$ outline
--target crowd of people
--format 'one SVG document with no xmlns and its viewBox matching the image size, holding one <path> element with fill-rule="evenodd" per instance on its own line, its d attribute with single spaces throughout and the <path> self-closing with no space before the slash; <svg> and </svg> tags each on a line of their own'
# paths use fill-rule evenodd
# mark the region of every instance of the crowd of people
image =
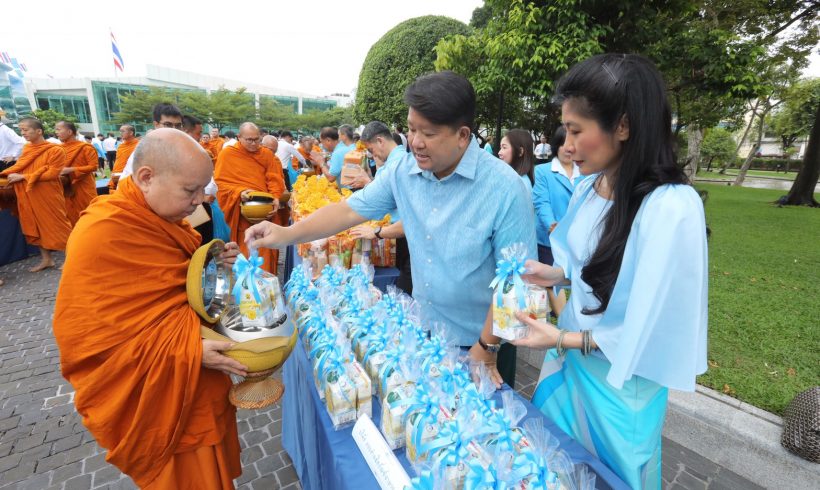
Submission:
<svg viewBox="0 0 820 490">
<path fill-rule="evenodd" d="M 279 247 L 327 237 L 351 228 L 356 238 L 398 238 L 399 286 L 415 298 L 426 322 L 444 324 L 452 342 L 464 347 L 474 361 L 486 363 L 496 384 L 514 384 L 516 345 L 550 349 L 532 402 L 634 488 L 659 488 L 661 437 L 668 388 L 694 390 L 695 376 L 706 369 L 706 231 L 702 203 L 675 163 L 669 106 L 658 70 L 642 56 L 597 55 L 571 68 L 555 87 L 564 125 L 535 144 L 530 131 L 515 128 L 503 134 L 496 158 L 475 136 L 476 95 L 468 79 L 448 71 L 421 76 L 406 89 L 408 131 L 373 120 L 357 135 L 351 125 L 323 128 L 317 138 L 263 130 L 248 121 L 235 132 L 209 128 L 171 104 L 158 104 L 153 111 L 153 130 L 138 139 L 132 124 L 120 127 L 121 142 L 112 155 L 102 134 L 91 144 L 78 141 L 76 126 L 64 120 L 56 125 L 60 145 L 45 142 L 42 123 L 31 117 L 19 121 L 25 144 L 16 158 L 6 159 L 0 138 L 0 158 L 17 161 L 1 172 L 17 197 L 16 212 L 28 242 L 41 248 L 41 261 L 32 272 L 55 266 L 51 251 L 67 250 L 53 323 L 64 374 L 76 389 L 75 403 L 89 430 L 109 452 L 107 459 L 145 488 L 181 487 L 180 482 L 201 481 L 228 489 L 241 472 L 234 408 L 227 402 L 228 373 L 245 374 L 245 367 L 219 353 L 227 345 L 199 338 L 199 322 L 185 296 L 187 265 L 195 248 L 214 237 L 226 238 L 225 262 L 257 248 L 267 270 L 276 274 Z M 530 329 L 529 337 L 506 344 L 492 334 L 491 284 L 502 249 L 518 242 L 529 252 L 524 280 L 547 287 L 556 325 L 518 316 Z M 306 172 L 355 190 L 350 198 L 325 207 L 289 226 L 287 196 L 295 177 Z M 254 226 L 240 214 L 241 204 L 258 190 L 275 196 L 273 212 Z M 373 168 L 343 180 L 345 156 L 359 141 L 373 159 Z M 94 174 L 105 159 L 112 168 L 111 195 L 94 200 Z M 201 205 L 210 218 L 194 229 L 187 220 Z M 392 224 L 374 229 L 363 223 L 391 214 Z"/>
</svg>

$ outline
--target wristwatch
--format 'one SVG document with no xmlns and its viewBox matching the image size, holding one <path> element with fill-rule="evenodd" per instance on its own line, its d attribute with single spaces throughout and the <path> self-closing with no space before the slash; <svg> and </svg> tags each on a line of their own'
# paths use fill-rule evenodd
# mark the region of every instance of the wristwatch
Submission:
<svg viewBox="0 0 820 490">
<path fill-rule="evenodd" d="M 478 341 L 479 345 L 486 351 L 493 354 L 497 354 L 501 348 L 501 344 L 488 344 L 483 341 L 479 337 Z"/>
<path fill-rule="evenodd" d="M 382 238 L 380 234 L 382 230 L 382 228 L 383 227 L 379 226 L 374 233 L 374 236 L 379 239 L 383 239 Z"/>
</svg>

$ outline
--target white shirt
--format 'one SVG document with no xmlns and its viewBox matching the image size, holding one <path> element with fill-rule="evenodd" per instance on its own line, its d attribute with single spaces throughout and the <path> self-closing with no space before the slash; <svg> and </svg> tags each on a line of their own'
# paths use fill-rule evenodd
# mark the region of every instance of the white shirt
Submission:
<svg viewBox="0 0 820 490">
<path fill-rule="evenodd" d="M 281 162 L 283 168 L 287 168 L 291 161 L 291 157 L 296 157 L 302 166 L 306 165 L 305 159 L 301 154 L 294 146 L 283 139 L 278 140 L 278 147 L 276 155 Z"/>
<path fill-rule="evenodd" d="M 62 144 L 61 140 L 55 137 L 50 137 L 46 139 L 47 142 L 55 144 Z"/>
<path fill-rule="evenodd" d="M 77 133 L 76 138 L 77 140 L 82 142 L 86 142 L 86 138 L 81 133 Z"/>
<path fill-rule="evenodd" d="M 223 148 L 230 146 L 234 146 L 237 142 L 238 141 L 234 138 L 232 138 L 228 140 L 223 144 Z"/>
<path fill-rule="evenodd" d="M 536 147 L 534 152 L 536 157 L 540 159 L 546 159 L 551 153 L 551 148 L 549 144 L 545 143 L 539 143 Z"/>
<path fill-rule="evenodd" d="M 204 192 L 207 196 L 208 195 L 216 196 L 218 191 L 218 187 L 215 181 L 212 176 L 210 183 L 205 187 Z"/>
<path fill-rule="evenodd" d="M 565 170 L 559 159 L 556 156 L 551 163 L 551 170 L 560 174 L 567 178 L 571 182 L 569 183 L 574 183 L 576 178 L 580 176 L 580 170 L 578 166 L 572 161 L 572 175 L 567 175 Z"/>
<path fill-rule="evenodd" d="M 397 133 L 399 136 L 402 142 L 402 144 L 406 149 L 408 145 L 406 136 L 402 133 Z"/>
<path fill-rule="evenodd" d="M 109 137 L 104 140 L 103 141 L 103 148 L 105 152 L 115 152 L 116 150 L 116 141 L 113 137 Z"/>
<path fill-rule="evenodd" d="M 17 159 L 21 153 L 25 140 L 6 125 L 0 122 L 0 160 L 10 156 L 13 159 Z"/>
</svg>

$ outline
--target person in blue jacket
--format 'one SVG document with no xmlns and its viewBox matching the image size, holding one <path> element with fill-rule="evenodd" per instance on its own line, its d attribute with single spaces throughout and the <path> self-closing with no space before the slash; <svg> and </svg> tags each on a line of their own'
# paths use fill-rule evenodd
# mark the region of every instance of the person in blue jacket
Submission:
<svg viewBox="0 0 820 490">
<path fill-rule="evenodd" d="M 567 208 L 574 189 L 581 176 L 579 168 L 572 160 L 572 156 L 564 145 L 566 134 L 565 128 L 561 125 L 553 134 L 550 144 L 555 156 L 550 163 L 535 166 L 535 182 L 533 190 L 533 198 L 536 215 L 536 232 L 538 244 L 538 259 L 540 263 L 553 265 L 553 258 L 549 238 L 552 230 L 566 213 Z M 558 317 L 566 304 L 566 297 L 563 291 L 556 293 L 549 289 L 548 294 L 551 307 L 554 315 Z"/>
<path fill-rule="evenodd" d="M 555 86 L 567 135 L 564 145 L 586 178 L 578 184 L 564 216 L 550 236 L 554 261 L 552 265 L 527 260 L 524 280 L 545 286 L 571 287 L 570 297 L 556 327 L 518 312 L 517 319 L 530 327 L 528 336 L 513 344 L 548 349 L 532 402 L 556 424 L 604 462 L 633 489 L 661 488 L 661 437 L 669 389 L 694 391 L 696 376 L 706 371 L 708 272 L 707 238 L 703 203 L 676 162 L 669 105 L 664 80 L 652 62 L 639 55 L 605 54 L 594 56 L 572 67 Z"/>
</svg>

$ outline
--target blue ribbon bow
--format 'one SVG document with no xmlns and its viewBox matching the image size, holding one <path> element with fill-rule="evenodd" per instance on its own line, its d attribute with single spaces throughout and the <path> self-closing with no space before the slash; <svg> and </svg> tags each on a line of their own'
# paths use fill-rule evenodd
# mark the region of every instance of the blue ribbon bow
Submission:
<svg viewBox="0 0 820 490">
<path fill-rule="evenodd" d="M 241 253 L 237 258 L 232 269 L 237 278 L 236 282 L 232 291 L 237 305 L 241 303 L 242 290 L 248 286 L 252 292 L 254 298 L 257 303 L 261 303 L 261 296 L 257 287 L 255 278 L 264 262 L 263 258 L 259 257 L 255 249 L 251 249 L 250 258 L 246 259 Z M 249 287 L 246 282 L 250 283 Z"/>
<path fill-rule="evenodd" d="M 504 259 L 497 261 L 496 275 L 489 287 L 493 289 L 504 286 L 506 280 L 512 279 L 519 305 L 520 310 L 526 309 L 525 285 L 521 276 L 526 273 L 525 260 L 522 258 L 514 257 L 516 258 Z M 497 307 L 503 306 L 503 293 L 497 296 Z"/>
</svg>

